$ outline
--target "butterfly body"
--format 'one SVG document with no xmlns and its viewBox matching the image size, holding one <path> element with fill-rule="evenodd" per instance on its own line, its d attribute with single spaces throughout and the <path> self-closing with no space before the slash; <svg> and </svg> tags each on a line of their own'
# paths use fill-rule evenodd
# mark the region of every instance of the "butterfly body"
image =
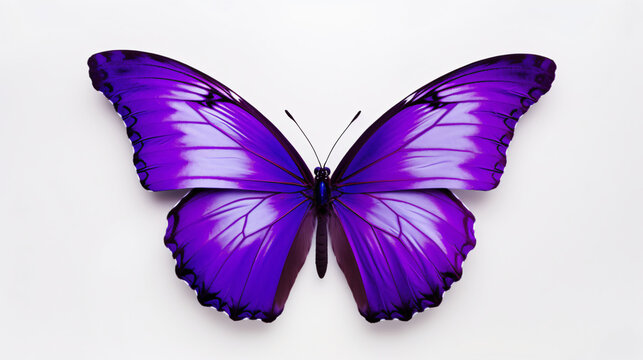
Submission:
<svg viewBox="0 0 643 360">
<path fill-rule="evenodd" d="M 382 115 L 363 133 L 332 172 L 324 166 L 314 169 L 314 176 L 295 148 L 265 116 L 226 86 L 190 66 L 156 54 L 127 50 L 115 50 L 94 54 L 88 61 L 91 84 L 111 101 L 125 123 L 134 149 L 134 163 L 143 188 L 154 191 L 192 189 L 169 213 L 164 241 L 176 260 L 176 274 L 196 291 L 199 303 L 227 313 L 233 320 L 260 319 L 269 323 L 282 313 L 288 295 L 315 239 L 315 259 L 318 276 L 323 277 L 327 270 L 329 241 L 362 316 L 370 322 L 394 319 L 409 320 L 414 314 L 439 305 L 443 295 L 462 275 L 462 264 L 475 245 L 474 216 L 450 190 L 454 189 L 487 191 L 496 188 L 505 169 L 507 149 L 519 118 L 552 86 L 556 66 L 551 59 L 531 54 L 508 54 L 485 59 L 457 69 L 421 87 Z"/>
<path fill-rule="evenodd" d="M 314 169 L 315 178 L 314 187 L 314 206 L 316 210 L 317 221 L 316 240 L 316 267 L 319 278 L 323 278 L 326 272 L 327 266 L 327 245 L 328 241 L 327 226 L 327 219 L 330 209 L 329 209 L 331 197 L 330 174 L 330 169 L 326 167 L 318 167 Z"/>
</svg>

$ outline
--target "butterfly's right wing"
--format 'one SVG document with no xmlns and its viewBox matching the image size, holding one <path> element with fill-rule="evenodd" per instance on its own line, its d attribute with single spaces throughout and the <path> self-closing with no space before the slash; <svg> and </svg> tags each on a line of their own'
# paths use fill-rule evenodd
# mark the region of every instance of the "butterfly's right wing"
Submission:
<svg viewBox="0 0 643 360">
<path fill-rule="evenodd" d="M 361 313 L 370 321 L 396 318 L 407 320 L 416 312 L 440 303 L 443 294 L 461 275 L 462 262 L 475 243 L 472 230 L 473 216 L 450 191 L 440 188 L 490 190 L 498 185 L 506 163 L 506 151 L 519 117 L 551 87 L 556 66 L 553 61 L 542 56 L 527 54 L 512 54 L 482 60 L 463 67 L 441 77 L 416 91 L 388 111 L 363 133 L 336 168 L 331 179 L 334 195 L 330 220 L 333 249 L 357 301 Z"/>
<path fill-rule="evenodd" d="M 443 293 L 462 276 L 462 264 L 468 253 L 476 245 L 473 230 L 474 217 L 449 190 L 436 189 L 354 194 L 344 194 L 333 202 L 329 224 L 332 246 L 339 265 L 347 279 L 361 314 L 371 323 L 386 319 L 409 320 L 415 313 L 440 304 Z"/>
<path fill-rule="evenodd" d="M 282 312 L 286 299 L 310 248 L 315 219 L 310 200 L 301 193 L 279 193 L 237 190 L 196 189 L 190 192 L 168 215 L 168 227 L 165 239 L 166 246 L 171 250 L 176 261 L 176 274 L 196 290 L 200 304 L 226 312 L 234 321 L 245 318 L 258 319 L 268 322 L 273 320 Z"/>
<path fill-rule="evenodd" d="M 137 51 L 115 50 L 95 54 L 88 59 L 89 72 L 94 88 L 102 92 L 113 104 L 127 126 L 127 133 L 134 148 L 134 161 L 142 186 L 153 191 L 191 188 L 220 188 L 286 192 L 299 191 L 312 185 L 312 175 L 299 155 L 277 128 L 252 106 L 228 88 L 209 76 L 180 62 L 158 55 Z"/>
</svg>

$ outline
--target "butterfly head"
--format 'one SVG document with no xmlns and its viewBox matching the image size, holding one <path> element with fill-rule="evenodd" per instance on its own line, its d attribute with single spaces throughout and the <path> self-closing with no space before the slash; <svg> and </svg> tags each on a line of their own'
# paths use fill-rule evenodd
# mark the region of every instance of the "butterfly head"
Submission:
<svg viewBox="0 0 643 360">
<path fill-rule="evenodd" d="M 330 169 L 326 167 L 316 167 L 314 170 L 315 178 L 318 179 L 328 179 L 330 175 Z"/>
</svg>

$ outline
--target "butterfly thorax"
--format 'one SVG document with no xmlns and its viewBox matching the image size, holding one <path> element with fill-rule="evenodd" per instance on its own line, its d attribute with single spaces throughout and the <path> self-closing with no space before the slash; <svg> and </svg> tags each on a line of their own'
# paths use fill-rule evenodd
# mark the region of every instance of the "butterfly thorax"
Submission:
<svg viewBox="0 0 643 360">
<path fill-rule="evenodd" d="M 314 202 L 317 209 L 318 213 L 324 214 L 327 213 L 331 190 L 329 181 L 330 175 L 330 169 L 326 167 L 322 168 L 318 167 L 314 170 L 315 177 L 314 190 Z"/>
</svg>

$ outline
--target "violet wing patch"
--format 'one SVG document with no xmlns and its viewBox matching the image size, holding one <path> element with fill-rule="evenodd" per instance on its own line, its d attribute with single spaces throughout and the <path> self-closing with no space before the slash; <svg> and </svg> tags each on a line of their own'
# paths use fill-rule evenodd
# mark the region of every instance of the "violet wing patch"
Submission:
<svg viewBox="0 0 643 360">
<path fill-rule="evenodd" d="M 490 190 L 498 185 L 506 163 L 506 150 L 513 135 L 517 119 L 549 89 L 554 78 L 555 64 L 552 60 L 536 55 L 516 54 L 495 57 L 471 64 L 446 75 L 426 85 L 410 95 L 387 112 L 362 135 L 340 163 L 333 175 L 333 183 L 343 192 L 359 193 L 365 192 L 436 188 Z"/>
<path fill-rule="evenodd" d="M 165 242 L 176 260 L 176 274 L 196 290 L 200 304 L 224 311 L 235 321 L 245 318 L 258 319 L 268 322 L 274 320 L 282 311 L 289 292 L 310 248 L 314 223 L 309 201 L 299 193 L 274 193 L 234 190 L 193 190 L 168 215 L 168 226 Z"/>
<path fill-rule="evenodd" d="M 281 133 L 259 112 L 224 85 L 197 70 L 174 60 L 154 54 L 135 51 L 117 50 L 94 54 L 88 61 L 93 86 L 111 101 L 127 126 L 127 132 L 134 148 L 134 163 L 142 185 L 153 191 L 190 188 L 234 188 L 265 191 L 300 191 L 312 182 L 312 176 L 299 155 Z"/>
<path fill-rule="evenodd" d="M 409 320 L 414 313 L 440 304 L 443 292 L 462 276 L 462 264 L 468 253 L 476 245 L 473 230 L 474 217 L 449 190 L 426 190 L 356 194 L 345 194 L 336 201 L 331 218 L 332 245 L 338 262 L 348 281 L 361 314 L 371 323 L 386 319 Z"/>
</svg>

